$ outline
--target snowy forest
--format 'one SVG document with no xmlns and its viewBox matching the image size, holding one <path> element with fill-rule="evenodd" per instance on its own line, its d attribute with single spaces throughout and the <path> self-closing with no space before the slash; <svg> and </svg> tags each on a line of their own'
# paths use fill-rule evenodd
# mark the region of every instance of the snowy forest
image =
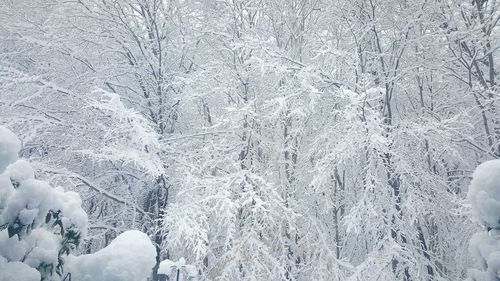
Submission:
<svg viewBox="0 0 500 281">
<path fill-rule="evenodd" d="M 500 1 L 487 0 L 0 0 L 0 281 L 281 281 L 363 281 L 500 280 L 500 31 Z"/>
</svg>

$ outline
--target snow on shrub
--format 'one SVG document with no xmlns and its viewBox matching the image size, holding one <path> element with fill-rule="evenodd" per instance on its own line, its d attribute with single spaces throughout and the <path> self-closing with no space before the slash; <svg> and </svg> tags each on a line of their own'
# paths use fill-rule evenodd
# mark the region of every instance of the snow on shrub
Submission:
<svg viewBox="0 0 500 281">
<path fill-rule="evenodd" d="M 63 275 L 64 256 L 68 254 L 76 248 L 86 233 L 88 217 L 81 207 L 81 200 L 78 194 L 74 192 L 66 192 L 60 188 L 53 188 L 47 183 L 34 178 L 34 172 L 30 164 L 26 160 L 18 159 L 17 154 L 21 146 L 17 137 L 10 130 L 0 126 L 0 234 L 0 266 L 4 269 L 0 275 L 0 280 L 9 274 L 28 273 L 15 278 L 18 280 L 32 280 L 34 271 L 25 268 L 28 267 L 39 271 L 37 280 L 56 280 Z"/>
<path fill-rule="evenodd" d="M 105 248 L 93 254 L 78 256 L 69 256 L 67 259 L 66 270 L 71 273 L 71 281 L 142 281 L 146 280 L 156 262 L 156 251 L 149 238 L 146 234 L 136 230 L 124 232 L 116 238 Z"/>
<path fill-rule="evenodd" d="M 193 265 L 186 264 L 186 260 L 184 258 L 180 258 L 177 262 L 167 259 L 162 261 L 159 266 L 158 274 L 166 275 L 168 278 L 168 280 L 183 280 L 196 281 L 198 274 L 197 268 Z"/>
<path fill-rule="evenodd" d="M 54 188 L 46 182 L 35 179 L 33 170 L 29 162 L 18 158 L 17 154 L 21 147 L 19 139 L 7 128 L 0 126 L 0 281 L 17 281 L 62 280 L 83 281 L 87 280 L 126 281 L 141 281 L 148 277 L 155 263 L 156 251 L 146 234 L 138 231 L 127 231 L 116 238 L 108 247 L 94 254 L 79 256 L 71 255 L 87 233 L 88 216 L 81 206 L 80 196 L 76 192 L 66 191 L 59 187 Z"/>
<path fill-rule="evenodd" d="M 473 280 L 482 281 L 495 281 L 500 280 L 500 182 L 500 159 L 488 161 L 478 166 L 473 174 L 473 178 L 469 187 L 468 198 L 471 204 L 474 217 L 479 220 L 486 230 L 475 234 L 470 240 L 469 249 L 474 258 L 479 262 L 480 270 L 476 269 L 470 269 L 469 274 Z"/>
</svg>

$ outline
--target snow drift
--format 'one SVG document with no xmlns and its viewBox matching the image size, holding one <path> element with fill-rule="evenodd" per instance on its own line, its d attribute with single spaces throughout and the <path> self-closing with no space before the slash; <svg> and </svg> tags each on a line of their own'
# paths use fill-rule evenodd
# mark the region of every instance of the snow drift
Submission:
<svg viewBox="0 0 500 281">
<path fill-rule="evenodd" d="M 78 256 L 68 256 L 66 263 L 66 270 L 71 273 L 71 281 L 144 281 L 149 275 L 155 263 L 156 251 L 149 238 L 146 234 L 136 230 L 124 232 L 115 239 L 105 248 L 93 254 Z"/>
</svg>

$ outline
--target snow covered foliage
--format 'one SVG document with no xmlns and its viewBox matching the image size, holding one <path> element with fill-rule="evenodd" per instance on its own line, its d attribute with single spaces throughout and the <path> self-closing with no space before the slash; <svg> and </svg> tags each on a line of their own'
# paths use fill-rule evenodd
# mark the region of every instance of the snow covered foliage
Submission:
<svg viewBox="0 0 500 281">
<path fill-rule="evenodd" d="M 161 175 L 163 168 L 162 162 L 159 158 L 159 136 L 149 124 L 147 120 L 138 112 L 125 106 L 119 95 L 99 89 L 93 93 L 98 96 L 98 100 L 91 101 L 89 106 L 100 111 L 108 116 L 103 123 L 99 122 L 98 127 L 102 128 L 105 135 L 103 137 L 107 141 L 94 150 L 80 150 L 80 152 L 100 162 L 108 161 L 115 162 L 121 162 L 125 165 L 129 164 L 137 167 L 143 171 L 147 175 L 154 177 Z"/>
<path fill-rule="evenodd" d="M 176 213 L 165 217 L 164 224 L 169 230 L 165 240 L 165 245 L 192 259 L 194 264 L 202 268 L 206 262 L 208 278 L 224 280 L 258 280 L 270 277 L 274 280 L 281 280 L 286 277 L 284 268 L 286 264 L 282 254 L 287 252 L 286 243 L 288 239 L 281 237 L 283 230 L 296 222 L 291 209 L 286 207 L 283 199 L 274 189 L 272 184 L 248 171 L 238 171 L 238 167 L 232 167 L 237 170 L 227 175 L 221 174 L 219 178 L 208 178 L 202 181 L 196 180 L 191 175 L 183 193 L 178 195 L 178 200 L 167 209 L 167 213 Z M 202 195 L 193 195 L 208 187 L 207 192 Z M 216 182 L 223 184 L 215 186 Z"/>
<path fill-rule="evenodd" d="M 136 230 L 131 230 L 121 234 L 116 238 L 106 247 L 96 253 L 78 256 L 70 255 L 66 260 L 65 270 L 71 274 L 71 281 L 145 281 L 151 275 L 151 270 L 155 264 L 156 251 L 149 238 L 146 234 Z"/>
<path fill-rule="evenodd" d="M 180 258 L 177 262 L 167 259 L 162 261 L 159 266 L 158 273 L 168 276 L 168 280 L 178 280 L 195 281 L 199 280 L 197 279 L 198 273 L 196 268 L 194 265 L 186 264 L 185 258 Z"/>
<path fill-rule="evenodd" d="M 157 281 L 161 260 L 184 260 L 197 267 L 200 280 L 232 281 L 236 280 L 353 281 L 392 280 L 417 281 L 465 279 L 472 264 L 466 243 L 477 230 L 469 220 L 464 206 L 471 169 L 487 159 L 500 159 L 499 68 L 498 1 L 492 0 L 334 0 L 233 0 L 229 1 L 101 0 L 9 0 L 0 5 L 0 123 L 16 129 L 24 144 L 18 155 L 30 160 L 39 177 L 54 185 L 78 192 L 89 218 L 88 236 L 81 244 L 82 253 L 98 252 L 127 229 L 144 229 L 154 242 L 157 260 L 150 277 Z M 486 190 L 471 190 L 471 202 L 484 227 L 496 227 L 497 198 Z M 495 258 L 488 252 L 495 243 L 479 235 L 472 244 L 476 254 Z M 45 217 L 14 208 L 4 216 L 36 221 Z M 25 177 L 8 166 L 12 160 L 2 160 L 0 172 Z M 4 151 L 3 159 L 17 158 L 19 142 Z M 16 189 L 9 176 L 4 194 Z M 33 228 L 33 237 L 45 236 Z M 57 240 L 43 241 L 47 248 Z M 93 254 L 84 263 L 92 264 Z"/>
<path fill-rule="evenodd" d="M 470 239 L 469 249 L 471 253 L 480 266 L 480 270 L 476 269 L 469 269 L 469 273 L 473 280 L 482 281 L 495 281 L 500 279 L 500 159 L 485 162 L 478 166 L 473 174 L 473 178 L 469 187 L 468 198 L 472 206 L 474 217 L 487 229 L 477 233 Z"/>
<path fill-rule="evenodd" d="M 477 167 L 472 176 L 472 180 L 469 187 L 468 198 L 471 204 L 474 215 L 485 227 L 490 228 L 500 229 L 500 159 L 487 161 Z"/>
<path fill-rule="evenodd" d="M 1 157 L 0 162 L 9 164 L 0 176 L 0 225 L 2 229 L 0 233 L 0 256 L 7 261 L 6 268 L 10 267 L 9 263 L 22 262 L 26 265 L 39 271 L 43 280 L 55 280 L 64 274 L 63 267 L 63 258 L 75 249 L 86 235 L 87 227 L 87 215 L 81 207 L 81 201 L 79 195 L 74 192 L 66 192 L 61 188 L 54 188 L 47 183 L 34 178 L 34 172 L 30 164 L 25 160 L 21 159 L 17 160 L 17 153 L 20 148 L 19 141 L 15 135 L 4 127 L 0 127 L 2 135 L 0 139 Z"/>
<path fill-rule="evenodd" d="M 469 269 L 468 271 L 471 278 L 476 281 L 496 281 L 500 279 L 500 234 L 498 230 L 492 230 L 488 231 L 477 232 L 470 240 L 469 249 L 474 259 L 478 262 L 480 269 Z"/>
<path fill-rule="evenodd" d="M 71 191 L 64 191 L 61 187 L 54 188 L 46 182 L 35 179 L 33 169 L 26 159 L 17 159 L 17 152 L 20 148 L 20 142 L 14 134 L 5 127 L 0 126 L 1 137 L 0 142 L 0 161 L 6 166 L 0 176 L 0 281 L 15 280 L 23 281 L 46 280 L 61 280 L 69 276 L 75 281 L 99 280 L 114 281 L 143 281 L 149 276 L 155 263 L 156 251 L 147 235 L 139 231 L 129 231 L 120 235 L 107 247 L 93 254 L 78 256 L 71 255 L 86 236 L 88 221 L 87 215 L 81 206 L 82 202 L 78 194 Z"/>
</svg>

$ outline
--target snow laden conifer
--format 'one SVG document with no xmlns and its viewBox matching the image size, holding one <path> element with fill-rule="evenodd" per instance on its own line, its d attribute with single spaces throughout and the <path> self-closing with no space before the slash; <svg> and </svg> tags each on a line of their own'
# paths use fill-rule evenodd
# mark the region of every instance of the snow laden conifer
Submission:
<svg viewBox="0 0 500 281">
<path fill-rule="evenodd" d="M 473 235 L 469 244 L 469 250 L 479 265 L 480 269 L 470 269 L 469 274 L 473 281 L 495 281 L 500 280 L 500 159 L 488 161 L 478 166 L 473 174 L 473 178 L 471 182 L 468 194 L 468 198 L 471 204 L 474 217 L 482 224 L 485 229 Z"/>
</svg>

